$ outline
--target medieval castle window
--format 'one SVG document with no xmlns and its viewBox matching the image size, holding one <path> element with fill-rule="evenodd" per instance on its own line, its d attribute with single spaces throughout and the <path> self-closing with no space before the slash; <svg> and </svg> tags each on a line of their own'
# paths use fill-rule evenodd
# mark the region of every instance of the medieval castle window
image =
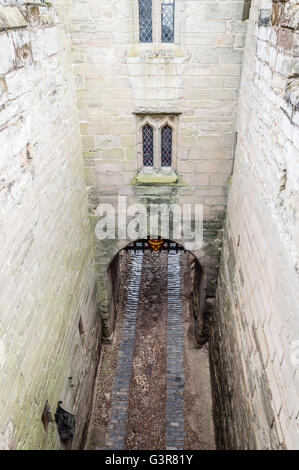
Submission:
<svg viewBox="0 0 299 470">
<path fill-rule="evenodd" d="M 139 166 L 150 167 L 157 169 L 164 167 L 173 167 L 174 161 L 173 155 L 175 147 L 175 141 L 176 117 L 172 117 L 163 115 L 159 116 L 155 116 L 141 117 L 141 123 L 139 128 L 140 144 L 139 154 L 141 158 Z"/>
<path fill-rule="evenodd" d="M 152 0 L 139 0 L 139 38 L 140 42 L 149 43 L 153 41 L 152 36 Z"/>
<path fill-rule="evenodd" d="M 167 123 L 161 130 L 161 166 L 164 167 L 171 167 L 172 161 L 172 129 Z"/>
<path fill-rule="evenodd" d="M 149 125 L 148 124 L 143 127 L 142 131 L 143 153 L 143 165 L 147 167 L 151 167 L 154 166 L 154 137 L 153 128 Z"/>
<path fill-rule="evenodd" d="M 162 0 L 161 9 L 161 42 L 168 43 L 172 43 L 174 40 L 174 6 L 175 0 Z"/>
<path fill-rule="evenodd" d="M 138 0 L 139 20 L 139 41 L 142 43 L 150 43 L 155 42 L 170 43 L 174 43 L 175 15 L 175 0 Z"/>
<path fill-rule="evenodd" d="M 251 6 L 251 0 L 244 0 L 243 8 L 242 19 L 242 20 L 246 20 L 249 19 L 250 12 Z"/>
</svg>

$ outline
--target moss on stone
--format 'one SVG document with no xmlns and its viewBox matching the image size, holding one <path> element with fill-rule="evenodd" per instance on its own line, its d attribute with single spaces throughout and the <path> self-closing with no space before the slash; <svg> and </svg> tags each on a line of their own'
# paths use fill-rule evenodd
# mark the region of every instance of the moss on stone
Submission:
<svg viewBox="0 0 299 470">
<path fill-rule="evenodd" d="M 177 174 L 173 172 L 168 174 L 162 174 L 158 172 L 149 173 L 145 173 L 141 172 L 137 174 L 136 174 L 131 181 L 131 184 L 144 185 L 161 185 L 159 184 L 166 185 L 175 184 L 179 182 L 179 178 Z"/>
</svg>

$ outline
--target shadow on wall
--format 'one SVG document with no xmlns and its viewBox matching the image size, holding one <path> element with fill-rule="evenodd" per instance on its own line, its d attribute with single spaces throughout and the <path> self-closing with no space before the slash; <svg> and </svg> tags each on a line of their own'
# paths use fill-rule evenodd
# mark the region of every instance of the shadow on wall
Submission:
<svg viewBox="0 0 299 470">
<path fill-rule="evenodd" d="M 121 263 L 123 250 L 121 250 L 113 259 L 108 267 L 107 271 L 108 285 L 108 310 L 110 321 L 110 325 L 112 325 L 112 332 L 113 332 L 119 306 L 120 289 L 121 281 Z M 112 340 L 109 336 L 107 339 L 103 333 L 102 342 L 104 343 L 108 343 Z"/>
<path fill-rule="evenodd" d="M 193 309 L 193 314 L 196 325 L 196 338 L 199 345 L 202 346 L 208 341 L 210 334 L 210 330 L 211 326 L 214 303 L 207 302 L 207 279 L 200 263 L 190 252 L 191 262 L 190 264 L 191 268 L 191 293 L 193 301 L 192 303 Z"/>
</svg>

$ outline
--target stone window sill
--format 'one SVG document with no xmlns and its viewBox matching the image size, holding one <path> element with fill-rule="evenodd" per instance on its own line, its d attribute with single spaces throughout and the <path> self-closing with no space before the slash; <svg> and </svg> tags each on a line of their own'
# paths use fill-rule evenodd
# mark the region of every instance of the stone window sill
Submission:
<svg viewBox="0 0 299 470">
<path fill-rule="evenodd" d="M 148 62 L 146 61 L 160 63 L 166 61 L 178 62 L 178 63 L 186 61 L 187 56 L 177 44 L 169 43 L 140 43 L 134 45 L 128 50 L 127 57 L 128 62 Z"/>
<path fill-rule="evenodd" d="M 159 169 L 149 168 L 144 168 L 136 174 L 134 178 L 134 183 L 141 185 L 169 185 L 178 184 L 179 180 L 178 174 L 171 168 L 163 168 Z"/>
</svg>

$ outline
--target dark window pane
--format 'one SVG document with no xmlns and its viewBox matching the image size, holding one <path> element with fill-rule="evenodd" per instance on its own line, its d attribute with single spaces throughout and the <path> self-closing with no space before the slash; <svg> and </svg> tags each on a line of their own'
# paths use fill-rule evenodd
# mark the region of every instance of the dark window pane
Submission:
<svg viewBox="0 0 299 470">
<path fill-rule="evenodd" d="M 161 133 L 161 166 L 164 167 L 170 167 L 172 163 L 172 128 L 167 125 L 162 128 Z"/>
<path fill-rule="evenodd" d="M 154 163 L 153 146 L 153 129 L 150 125 L 145 125 L 142 130 L 143 146 L 143 165 L 145 166 L 152 167 Z"/>
<path fill-rule="evenodd" d="M 243 8 L 242 19 L 242 20 L 246 20 L 249 19 L 251 6 L 251 0 L 244 0 Z"/>
<path fill-rule="evenodd" d="M 162 0 L 161 9 L 161 25 L 162 29 L 161 34 L 162 42 L 166 43 L 170 43 L 174 42 L 174 6 L 175 8 L 174 0 Z"/>
<path fill-rule="evenodd" d="M 139 38 L 140 42 L 142 42 L 147 43 L 152 42 L 152 0 L 139 0 Z"/>
</svg>

